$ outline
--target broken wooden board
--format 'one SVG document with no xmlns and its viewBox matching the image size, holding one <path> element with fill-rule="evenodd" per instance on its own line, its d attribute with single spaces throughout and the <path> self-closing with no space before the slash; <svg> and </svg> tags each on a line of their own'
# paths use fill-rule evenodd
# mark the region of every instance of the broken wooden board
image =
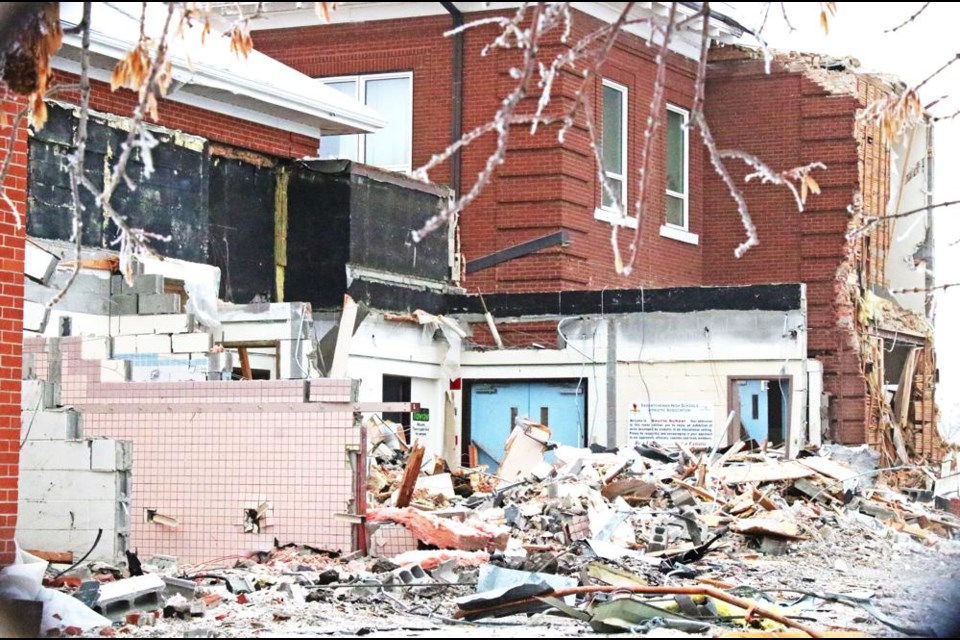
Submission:
<svg viewBox="0 0 960 640">
<path fill-rule="evenodd" d="M 608 566 L 599 562 L 591 562 L 587 568 L 587 575 L 604 583 L 612 586 L 623 587 L 646 586 L 649 583 L 639 576 L 628 571 L 619 568 Z"/>
<path fill-rule="evenodd" d="M 787 461 L 776 463 L 769 462 L 727 467 L 715 471 L 715 475 L 726 484 L 753 483 L 768 482 L 790 480 L 814 476 L 816 472 L 794 461 Z"/>
<path fill-rule="evenodd" d="M 58 552 L 30 549 L 26 549 L 27 553 L 53 564 L 63 564 L 72 565 L 74 561 L 73 553 L 69 551 L 67 552 Z"/>
<path fill-rule="evenodd" d="M 859 474 L 844 465 L 826 458 L 815 456 L 816 457 L 801 458 L 796 461 L 802 465 L 838 482 L 843 482 L 857 478 Z"/>
<path fill-rule="evenodd" d="M 419 474 L 425 449 L 422 445 L 415 444 L 413 450 L 408 459 L 397 497 L 396 506 L 400 508 L 408 507 L 412 498 Z"/>
<path fill-rule="evenodd" d="M 742 535 L 776 537 L 797 540 L 801 539 L 798 524 L 787 516 L 781 511 L 772 511 L 752 518 L 735 521 L 731 526 L 731 530 Z"/>
<path fill-rule="evenodd" d="M 648 502 L 657 489 L 655 484 L 636 478 L 626 478 L 604 485 L 601 492 L 605 499 L 612 502 L 616 497 L 623 497 L 626 502 L 632 506 Z"/>
</svg>

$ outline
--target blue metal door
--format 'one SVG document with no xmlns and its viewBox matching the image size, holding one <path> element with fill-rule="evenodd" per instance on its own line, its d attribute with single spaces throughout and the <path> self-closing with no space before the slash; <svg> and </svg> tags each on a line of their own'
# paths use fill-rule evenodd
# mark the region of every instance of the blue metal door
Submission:
<svg viewBox="0 0 960 640">
<path fill-rule="evenodd" d="M 741 380 L 737 382 L 739 391 L 740 419 L 746 430 L 749 437 L 758 442 L 767 441 L 769 434 L 768 380 Z"/>
<path fill-rule="evenodd" d="M 585 384 L 564 381 L 560 382 L 508 382 L 474 383 L 471 388 L 470 435 L 472 442 L 478 447 L 480 464 L 487 465 L 490 472 L 494 472 L 503 457 L 503 446 L 512 429 L 515 419 L 524 417 L 549 426 L 552 432 L 552 441 L 570 446 L 581 447 L 585 441 Z"/>
</svg>

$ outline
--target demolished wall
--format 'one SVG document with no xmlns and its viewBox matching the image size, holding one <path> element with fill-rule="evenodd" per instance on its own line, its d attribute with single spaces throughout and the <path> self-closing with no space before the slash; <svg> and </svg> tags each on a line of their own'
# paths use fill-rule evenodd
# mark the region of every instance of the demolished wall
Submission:
<svg viewBox="0 0 960 640">
<path fill-rule="evenodd" d="M 300 542 L 334 550 L 351 551 L 355 543 L 351 524 L 336 519 L 335 514 L 349 512 L 355 495 L 355 475 L 350 452 L 359 450 L 360 431 L 354 423 L 352 383 L 345 380 L 283 381 L 141 383 L 104 381 L 102 360 L 82 358 L 83 337 L 57 339 L 29 338 L 24 345 L 38 379 L 47 380 L 59 374 L 62 404 L 74 407 L 82 414 L 84 436 L 130 440 L 133 444 L 135 482 L 130 500 L 130 547 L 143 555 L 168 554 L 190 562 L 272 548 L 275 540 Z M 251 510 L 259 519 L 250 520 Z"/>
</svg>

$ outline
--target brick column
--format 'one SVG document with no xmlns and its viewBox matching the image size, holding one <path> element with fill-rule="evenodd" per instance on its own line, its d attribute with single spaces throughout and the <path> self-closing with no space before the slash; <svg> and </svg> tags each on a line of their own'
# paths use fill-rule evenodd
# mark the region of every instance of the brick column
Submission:
<svg viewBox="0 0 960 640">
<path fill-rule="evenodd" d="M 10 563 L 13 558 L 17 512 L 21 415 L 20 406 L 23 327 L 24 262 L 25 231 L 23 227 L 17 228 L 16 218 L 5 199 L 0 198 L 0 566 Z M 0 99 L 0 108 L 6 116 L 0 129 L 0 166 L 6 159 L 8 147 L 12 135 L 16 135 L 11 162 L 3 187 L 21 216 L 21 225 L 25 225 L 27 165 L 27 134 L 24 120 L 15 134 L 10 129 L 17 112 L 22 108 L 22 101 L 6 96 Z"/>
</svg>

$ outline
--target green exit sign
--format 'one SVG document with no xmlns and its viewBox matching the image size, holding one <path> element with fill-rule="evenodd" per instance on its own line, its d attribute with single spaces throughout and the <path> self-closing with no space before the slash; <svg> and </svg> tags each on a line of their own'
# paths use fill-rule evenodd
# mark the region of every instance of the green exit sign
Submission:
<svg viewBox="0 0 960 640">
<path fill-rule="evenodd" d="M 429 415 L 429 409 L 422 408 L 412 413 L 412 420 L 419 422 L 428 422 L 430 418 Z"/>
</svg>

